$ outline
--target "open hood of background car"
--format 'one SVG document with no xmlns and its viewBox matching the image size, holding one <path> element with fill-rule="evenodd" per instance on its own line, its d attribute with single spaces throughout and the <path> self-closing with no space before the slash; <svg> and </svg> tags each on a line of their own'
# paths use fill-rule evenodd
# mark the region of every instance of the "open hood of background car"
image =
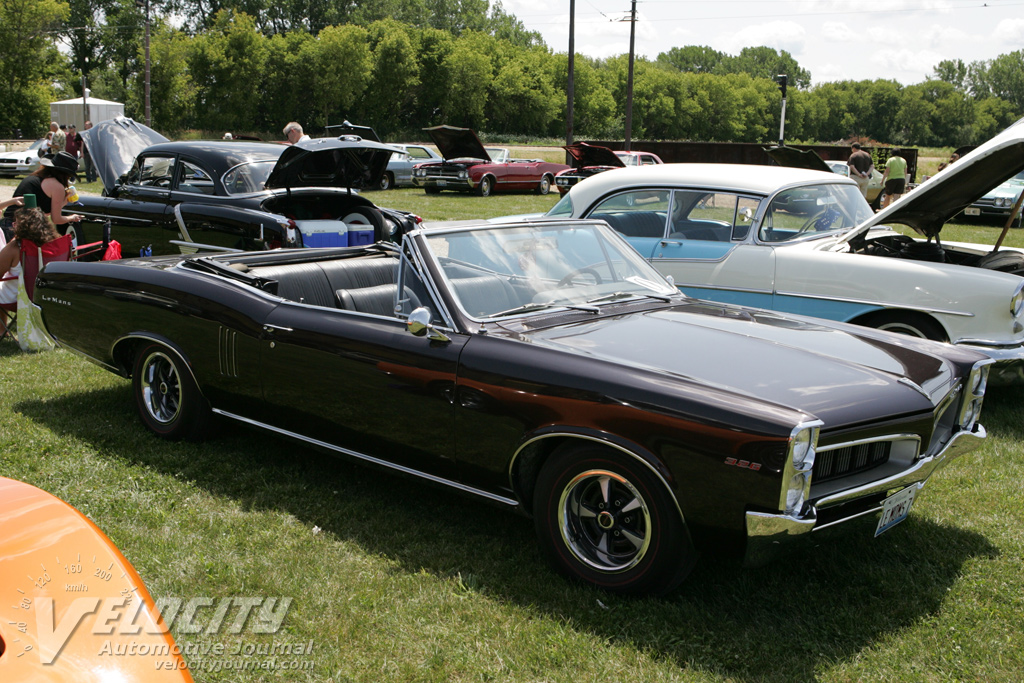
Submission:
<svg viewBox="0 0 1024 683">
<path fill-rule="evenodd" d="M 792 147 L 778 146 L 764 149 L 766 153 L 779 165 L 785 167 L 815 170 L 832 173 L 832 169 L 825 162 L 814 150 L 800 150 Z"/>
<path fill-rule="evenodd" d="M 346 120 L 342 124 L 330 125 L 324 127 L 335 136 L 348 136 L 355 135 L 367 140 L 381 142 L 380 138 L 372 127 L 362 126 L 353 124 Z"/>
<path fill-rule="evenodd" d="M 392 154 L 401 150 L 395 147 L 356 136 L 345 135 L 337 138 L 319 138 L 303 141 L 287 147 L 265 183 L 265 188 L 330 187 L 341 187 L 359 189 L 377 187 Z"/>
<path fill-rule="evenodd" d="M 130 170 L 137 156 L 149 146 L 170 141 L 166 137 L 152 129 L 127 117 L 121 116 L 97 123 L 90 129 L 80 131 L 98 174 L 108 192 L 113 189 L 119 178 Z M 80 169 L 84 168 L 84 162 Z"/>
<path fill-rule="evenodd" d="M 575 159 L 573 165 L 576 170 L 595 166 L 624 167 L 624 162 L 609 148 L 580 142 L 562 147 Z"/>
<path fill-rule="evenodd" d="M 493 161 L 473 130 L 445 125 L 423 128 L 430 136 L 445 160 L 460 158 L 472 158 Z"/>
<path fill-rule="evenodd" d="M 997 186 L 1024 170 L 1024 118 L 948 166 L 888 207 L 875 214 L 872 218 L 844 235 L 841 241 L 847 242 L 877 225 L 896 224 L 906 225 L 929 238 L 938 236 L 944 223 Z"/>
</svg>

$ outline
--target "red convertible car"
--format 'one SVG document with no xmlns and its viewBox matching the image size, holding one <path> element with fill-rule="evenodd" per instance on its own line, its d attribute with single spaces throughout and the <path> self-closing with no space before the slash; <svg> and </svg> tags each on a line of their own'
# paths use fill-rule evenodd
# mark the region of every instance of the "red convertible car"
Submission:
<svg viewBox="0 0 1024 683">
<path fill-rule="evenodd" d="M 442 125 L 425 129 L 443 156 L 443 161 L 419 163 L 413 170 L 413 181 L 416 186 L 424 188 L 427 194 L 435 194 L 445 190 L 472 192 L 485 197 L 493 192 L 510 191 L 534 191 L 539 194 L 547 194 L 553 185 L 556 174 L 570 168 L 566 165 L 548 162 L 538 159 L 512 159 L 508 148 L 485 148 L 475 133 L 470 129 Z"/>
</svg>

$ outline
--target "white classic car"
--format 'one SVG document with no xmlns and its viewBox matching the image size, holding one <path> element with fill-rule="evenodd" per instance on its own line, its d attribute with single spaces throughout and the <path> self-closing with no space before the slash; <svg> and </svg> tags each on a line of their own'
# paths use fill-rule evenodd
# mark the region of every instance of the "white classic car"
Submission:
<svg viewBox="0 0 1024 683">
<path fill-rule="evenodd" d="M 953 164 L 883 211 L 874 214 L 852 180 L 824 172 L 766 166 L 715 164 L 674 164 L 616 169 L 580 181 L 544 217 L 603 218 L 681 289 L 692 296 L 826 318 L 977 348 L 997 361 L 992 379 L 1004 382 L 1024 382 L 1024 256 L 1018 249 L 993 250 L 992 246 L 939 242 L 942 225 L 993 187 L 1024 169 L 1024 125 L 1018 123 Z M 914 239 L 886 227 L 886 223 L 907 225 L 928 239 Z"/>
<path fill-rule="evenodd" d="M 27 175 L 35 171 L 39 166 L 40 150 L 45 142 L 45 138 L 39 138 L 24 151 L 10 151 L 0 155 L 0 176 L 6 176 Z"/>
</svg>

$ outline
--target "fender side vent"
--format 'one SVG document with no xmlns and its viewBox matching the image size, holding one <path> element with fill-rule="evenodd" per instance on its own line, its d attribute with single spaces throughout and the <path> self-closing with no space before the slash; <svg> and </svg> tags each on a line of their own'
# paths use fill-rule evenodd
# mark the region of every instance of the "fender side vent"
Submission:
<svg viewBox="0 0 1024 683">
<path fill-rule="evenodd" d="M 219 369 L 221 375 L 231 377 L 238 377 L 237 358 L 237 332 L 221 327 L 218 334 L 218 347 Z"/>
</svg>

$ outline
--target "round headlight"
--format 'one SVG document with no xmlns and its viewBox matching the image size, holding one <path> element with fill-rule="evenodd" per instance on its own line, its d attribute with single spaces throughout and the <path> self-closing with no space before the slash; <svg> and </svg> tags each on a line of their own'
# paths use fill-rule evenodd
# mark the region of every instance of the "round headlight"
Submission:
<svg viewBox="0 0 1024 683">
<path fill-rule="evenodd" d="M 804 469 L 808 458 L 811 452 L 811 430 L 804 429 L 794 436 L 792 448 L 793 456 L 793 464 L 796 469 Z"/>
<path fill-rule="evenodd" d="M 978 413 L 978 402 L 971 400 L 963 412 L 961 420 L 961 427 L 966 428 L 973 424 L 977 417 Z"/>
<path fill-rule="evenodd" d="M 1024 283 L 1022 283 L 1011 299 L 1011 312 L 1014 317 L 1018 316 L 1024 308 Z"/>
</svg>

